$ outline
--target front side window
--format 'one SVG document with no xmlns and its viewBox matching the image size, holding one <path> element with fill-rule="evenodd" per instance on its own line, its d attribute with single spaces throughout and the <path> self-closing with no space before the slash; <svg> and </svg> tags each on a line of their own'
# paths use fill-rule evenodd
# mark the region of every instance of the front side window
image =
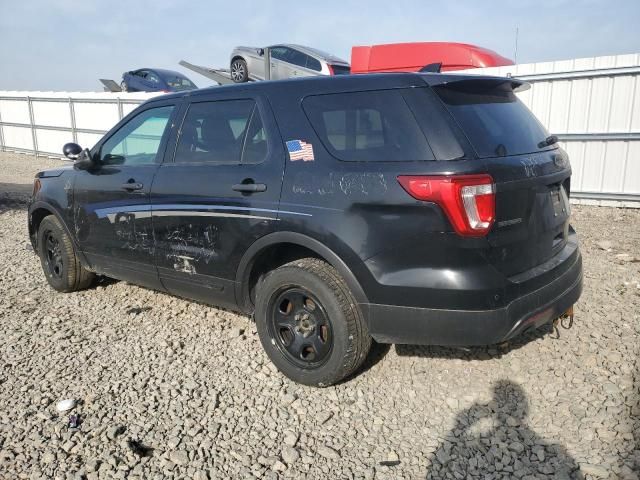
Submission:
<svg viewBox="0 0 640 480">
<path fill-rule="evenodd" d="M 159 149 L 173 110 L 173 105 L 147 109 L 130 120 L 108 139 L 103 144 L 100 151 L 100 157 L 102 165 L 135 165 L 152 164 L 160 161 L 159 154 Z"/>
<path fill-rule="evenodd" d="M 271 47 L 270 50 L 271 58 L 279 60 L 283 60 L 285 59 L 285 55 L 288 50 L 287 48 L 283 47 Z"/>
<path fill-rule="evenodd" d="M 312 96 L 306 98 L 303 102 L 303 107 L 314 129 L 329 152 L 338 159 L 348 161 L 401 161 L 430 160 L 434 158 L 426 138 L 401 93 L 395 90 L 344 93 Z"/>
<path fill-rule="evenodd" d="M 160 78 L 154 73 L 153 72 L 149 72 L 145 78 L 148 81 L 152 83 L 159 84 L 160 82 Z"/>
<path fill-rule="evenodd" d="M 221 164 L 258 163 L 263 160 L 266 153 L 266 138 L 259 113 L 254 101 L 249 99 L 191 103 L 183 122 L 176 149 L 175 162 L 180 163 L 206 163 Z"/>
</svg>

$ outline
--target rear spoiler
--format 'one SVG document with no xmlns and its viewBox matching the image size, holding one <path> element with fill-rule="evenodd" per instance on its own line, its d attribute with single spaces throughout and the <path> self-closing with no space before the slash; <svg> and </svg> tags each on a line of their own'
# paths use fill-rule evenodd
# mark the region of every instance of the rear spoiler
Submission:
<svg viewBox="0 0 640 480">
<path fill-rule="evenodd" d="M 499 77 L 479 75 L 466 75 L 424 73 L 420 75 L 428 85 L 433 87 L 438 86 L 453 85 L 463 87 L 465 83 L 478 84 L 484 83 L 488 86 L 497 86 L 503 84 L 510 84 L 514 92 L 522 92 L 531 88 L 531 84 L 521 80 L 510 77 Z"/>
</svg>

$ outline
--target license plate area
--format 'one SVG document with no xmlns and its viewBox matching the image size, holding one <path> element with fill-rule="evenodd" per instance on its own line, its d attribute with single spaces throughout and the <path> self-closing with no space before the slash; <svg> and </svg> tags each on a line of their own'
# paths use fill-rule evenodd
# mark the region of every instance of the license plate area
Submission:
<svg viewBox="0 0 640 480">
<path fill-rule="evenodd" d="M 554 216 L 564 218 L 569 216 L 570 212 L 568 197 L 565 190 L 564 186 L 560 184 L 549 187 L 549 191 L 551 199 L 551 203 L 553 208 Z"/>
</svg>

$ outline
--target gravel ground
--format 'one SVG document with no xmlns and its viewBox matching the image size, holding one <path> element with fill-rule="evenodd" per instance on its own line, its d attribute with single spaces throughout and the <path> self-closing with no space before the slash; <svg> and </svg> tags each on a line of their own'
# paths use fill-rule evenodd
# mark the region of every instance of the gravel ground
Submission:
<svg viewBox="0 0 640 480">
<path fill-rule="evenodd" d="M 107 279 L 91 290 L 70 294 L 55 294 L 46 284 L 38 260 L 28 246 L 23 196 L 36 170 L 56 163 L 21 155 L 0 154 L 0 371 L 0 478 L 361 478 L 611 478 L 638 479 L 640 468 L 640 380 L 638 355 L 640 332 L 640 264 L 631 260 L 640 253 L 640 211 L 592 207 L 574 207 L 573 220 L 581 238 L 585 267 L 585 292 L 577 305 L 574 328 L 559 330 L 559 338 L 549 329 L 521 338 L 509 346 L 461 350 L 431 347 L 377 346 L 364 371 L 345 383 L 322 390 L 294 384 L 278 373 L 262 352 L 254 325 L 246 317 Z M 67 398 L 78 399 L 78 406 L 66 415 L 56 413 L 55 402 Z M 70 413 L 80 416 L 79 429 L 68 428 Z"/>
</svg>

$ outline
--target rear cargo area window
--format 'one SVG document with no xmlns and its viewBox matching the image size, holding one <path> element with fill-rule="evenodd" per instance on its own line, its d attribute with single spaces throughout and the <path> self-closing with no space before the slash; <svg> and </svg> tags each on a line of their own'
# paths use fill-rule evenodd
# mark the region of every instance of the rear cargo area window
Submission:
<svg viewBox="0 0 640 480">
<path fill-rule="evenodd" d="M 542 144 L 549 134 L 527 107 L 514 94 L 510 82 L 497 83 L 493 81 L 479 81 L 454 83 L 434 87 L 433 90 L 443 102 L 467 136 L 479 157 L 484 158 L 531 153 L 550 148 Z"/>
<path fill-rule="evenodd" d="M 424 135 L 401 93 L 394 90 L 345 93 L 310 96 L 303 101 L 303 107 L 313 127 L 327 150 L 338 159 L 346 161 L 400 161 L 433 160 L 434 156 Z"/>
</svg>

